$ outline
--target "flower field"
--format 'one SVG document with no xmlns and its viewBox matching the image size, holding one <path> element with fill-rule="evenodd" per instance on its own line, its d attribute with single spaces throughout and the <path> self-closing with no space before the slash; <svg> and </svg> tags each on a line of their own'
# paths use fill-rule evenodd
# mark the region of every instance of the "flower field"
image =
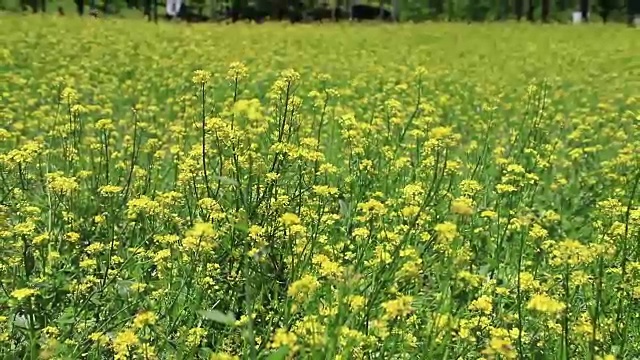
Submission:
<svg viewBox="0 0 640 360">
<path fill-rule="evenodd" d="M 640 358 L 640 36 L 640 32 L 621 26 L 577 26 L 513 24 L 335 25 L 188 25 L 108 19 L 82 19 L 33 16 L 2 16 L 0 59 L 0 353 L 2 359 L 629 359 Z"/>
</svg>

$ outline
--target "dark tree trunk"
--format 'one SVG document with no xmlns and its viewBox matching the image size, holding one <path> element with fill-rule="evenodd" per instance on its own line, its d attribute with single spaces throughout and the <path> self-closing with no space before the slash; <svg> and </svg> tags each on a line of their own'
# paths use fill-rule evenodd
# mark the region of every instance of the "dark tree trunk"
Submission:
<svg viewBox="0 0 640 360">
<path fill-rule="evenodd" d="M 80 16 L 82 16 L 84 13 L 84 0 L 75 0 L 77 7 L 77 11 Z"/>
<path fill-rule="evenodd" d="M 152 0 L 153 14 L 153 19 L 156 24 L 158 21 L 158 1 L 156 0 Z"/>
<path fill-rule="evenodd" d="M 222 14 L 221 15 L 220 5 L 217 0 L 212 0 L 211 3 L 211 11 L 210 18 L 216 20 L 216 21 L 220 19 Z M 264 7 L 262 7 L 260 2 L 258 2 L 258 6 L 262 9 Z"/>
<path fill-rule="evenodd" d="M 545 23 L 549 22 L 550 6 L 550 0 L 542 0 L 541 14 L 542 20 Z"/>
<path fill-rule="evenodd" d="M 46 12 L 46 0 L 41 0 L 40 3 L 40 8 L 42 12 Z"/>
<path fill-rule="evenodd" d="M 148 21 L 152 21 L 151 10 L 151 0 L 144 0 L 144 16 L 148 18 Z"/>
<path fill-rule="evenodd" d="M 436 0 L 434 9 L 437 16 L 441 16 L 444 12 L 444 0 Z"/>
<path fill-rule="evenodd" d="M 515 12 L 517 21 L 520 21 L 523 16 L 524 4 L 524 0 L 515 0 Z"/>
<path fill-rule="evenodd" d="M 580 0 L 580 9 L 583 23 L 584 22 L 588 22 L 589 20 L 589 0 Z"/>
<path fill-rule="evenodd" d="M 502 0 L 501 3 L 500 18 L 501 20 L 508 19 L 509 16 L 508 15 L 510 11 L 510 1 L 508 0 Z"/>
<path fill-rule="evenodd" d="M 635 15 L 639 13 L 640 13 L 640 4 L 638 0 L 627 0 L 626 4 L 627 10 L 627 20 L 628 24 L 631 28 L 635 26 Z"/>
<path fill-rule="evenodd" d="M 569 8 L 568 1 L 569 0 L 556 0 L 556 8 L 557 8 L 559 12 L 564 12 Z"/>
<path fill-rule="evenodd" d="M 37 13 L 38 11 L 39 0 L 31 0 L 31 4 L 32 10 L 33 13 Z"/>
<path fill-rule="evenodd" d="M 528 4 L 527 19 L 528 21 L 533 22 L 535 21 L 534 16 L 535 7 L 534 0 L 528 0 Z"/>
<path fill-rule="evenodd" d="M 600 12 L 601 18 L 602 16 L 603 23 L 607 23 L 609 15 L 612 9 L 611 8 L 611 0 L 600 0 L 599 2 Z"/>
</svg>

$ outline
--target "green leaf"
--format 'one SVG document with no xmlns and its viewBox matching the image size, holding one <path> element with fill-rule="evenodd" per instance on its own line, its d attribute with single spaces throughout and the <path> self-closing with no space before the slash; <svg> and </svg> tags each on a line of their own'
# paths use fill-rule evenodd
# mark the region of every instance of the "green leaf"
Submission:
<svg viewBox="0 0 640 360">
<path fill-rule="evenodd" d="M 289 352 L 289 347 L 287 346 L 283 346 L 285 347 L 281 347 L 276 351 L 270 354 L 267 358 L 267 360 L 284 360 L 286 356 Z"/>
<path fill-rule="evenodd" d="M 129 280 L 121 280 L 116 283 L 116 288 L 119 295 L 125 297 L 130 293 L 131 293 L 131 285 L 133 285 L 133 281 Z"/>
<path fill-rule="evenodd" d="M 350 217 L 350 207 L 344 200 L 340 199 L 338 200 L 339 204 L 340 213 L 343 217 L 347 218 Z"/>
<path fill-rule="evenodd" d="M 235 222 L 234 227 L 238 230 L 244 232 L 248 232 L 249 226 L 249 224 L 246 212 L 242 209 L 241 208 L 238 214 L 238 220 Z"/>
<path fill-rule="evenodd" d="M 74 323 L 76 319 L 74 309 L 71 307 L 66 307 L 61 313 L 56 321 L 59 325 L 63 327 L 66 325 Z"/>
<path fill-rule="evenodd" d="M 14 316 L 13 323 L 14 327 L 20 328 L 24 330 L 29 329 L 30 327 L 30 322 L 29 318 L 21 314 L 19 315 Z"/>
<path fill-rule="evenodd" d="M 231 178 L 223 176 L 214 176 L 213 178 L 216 180 L 220 181 L 223 184 L 228 185 L 239 186 L 238 182 L 235 180 Z"/>
<path fill-rule="evenodd" d="M 236 320 L 234 316 L 231 312 L 225 314 L 220 311 L 214 309 L 212 310 L 202 310 L 197 312 L 206 319 L 216 322 L 228 325 L 234 325 Z"/>
</svg>

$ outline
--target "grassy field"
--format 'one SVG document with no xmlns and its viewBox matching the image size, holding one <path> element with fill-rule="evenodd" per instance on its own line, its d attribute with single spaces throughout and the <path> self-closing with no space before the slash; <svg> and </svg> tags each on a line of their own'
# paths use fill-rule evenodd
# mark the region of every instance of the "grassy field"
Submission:
<svg viewBox="0 0 640 360">
<path fill-rule="evenodd" d="M 0 357 L 6 359 L 583 359 L 632 359 L 640 356 L 640 114 L 640 32 L 618 25 L 567 26 L 430 24 L 420 25 L 186 25 L 110 19 L 4 16 L 0 20 L 0 304 Z"/>
</svg>

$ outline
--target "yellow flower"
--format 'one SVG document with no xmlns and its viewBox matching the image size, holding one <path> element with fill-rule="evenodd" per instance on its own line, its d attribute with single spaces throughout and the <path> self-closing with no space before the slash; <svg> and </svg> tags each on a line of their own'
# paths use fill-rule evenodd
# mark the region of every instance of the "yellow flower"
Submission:
<svg viewBox="0 0 640 360">
<path fill-rule="evenodd" d="M 109 337 L 105 334 L 101 332 L 95 332 L 89 335 L 89 339 L 99 345 L 105 345 L 109 343 Z"/>
<path fill-rule="evenodd" d="M 102 214 L 94 216 L 94 222 L 97 224 L 102 224 L 106 221 L 106 217 L 103 215 Z"/>
<path fill-rule="evenodd" d="M 356 312 L 363 308 L 366 302 L 366 300 L 363 296 L 359 295 L 349 295 L 348 300 L 349 306 L 352 311 Z"/>
<path fill-rule="evenodd" d="M 326 197 L 330 196 L 335 195 L 339 192 L 337 188 L 324 185 L 314 185 L 313 188 L 313 192 L 317 195 L 322 197 Z"/>
<path fill-rule="evenodd" d="M 492 337 L 490 341 L 488 346 L 482 353 L 490 356 L 499 355 L 507 359 L 513 359 L 517 358 L 517 353 L 509 338 L 503 337 Z"/>
<path fill-rule="evenodd" d="M 142 343 L 137 350 L 137 355 L 138 353 L 139 358 L 146 360 L 151 360 L 158 359 L 158 358 L 155 347 L 151 345 L 148 343 Z"/>
<path fill-rule="evenodd" d="M 403 189 L 403 195 L 406 201 L 410 203 L 415 203 L 420 201 L 424 193 L 424 190 L 421 184 L 415 183 L 417 184 L 410 184 L 406 185 Z"/>
<path fill-rule="evenodd" d="M 100 130 L 107 131 L 115 130 L 115 127 L 112 120 L 108 119 L 101 119 L 96 122 L 95 127 Z"/>
<path fill-rule="evenodd" d="M 551 258 L 550 263 L 553 265 L 558 266 L 567 264 L 571 266 L 588 263 L 593 260 L 596 254 L 593 250 L 576 240 L 571 239 L 567 239 L 556 244 L 551 253 Z"/>
<path fill-rule="evenodd" d="M 319 271 L 320 275 L 335 279 L 340 277 L 344 271 L 342 267 L 339 263 L 332 261 L 325 255 L 319 254 L 313 257 L 312 262 L 314 265 L 319 266 Z"/>
<path fill-rule="evenodd" d="M 297 336 L 294 332 L 290 332 L 283 328 L 278 328 L 275 332 L 272 338 L 272 340 L 269 346 L 276 349 L 282 347 L 287 346 L 291 350 L 296 349 Z"/>
<path fill-rule="evenodd" d="M 95 259 L 83 259 L 79 264 L 80 268 L 85 269 L 95 268 L 97 263 Z"/>
<path fill-rule="evenodd" d="M 285 226 L 290 227 L 294 225 L 300 224 L 300 220 L 298 216 L 296 214 L 290 213 L 284 213 L 280 218 L 280 220 Z"/>
<path fill-rule="evenodd" d="M 370 199 L 370 200 L 364 203 L 358 204 L 358 208 L 363 212 L 365 216 L 378 215 L 384 215 L 386 212 L 386 207 L 379 201 L 374 199 Z"/>
<path fill-rule="evenodd" d="M 295 299 L 299 301 L 303 301 L 307 297 L 317 290 L 320 284 L 314 276 L 310 275 L 305 275 L 300 279 L 290 284 L 287 294 Z"/>
<path fill-rule="evenodd" d="M 46 175 L 49 190 L 55 193 L 62 195 L 69 195 L 79 189 L 80 187 L 75 178 L 73 177 L 66 177 L 62 176 L 62 173 L 58 172 L 57 173 L 47 174 Z"/>
<path fill-rule="evenodd" d="M 408 296 L 404 295 L 393 300 L 386 301 L 382 305 L 385 311 L 385 317 L 390 319 L 394 319 L 401 316 L 405 316 L 409 314 L 413 311 L 412 303 L 414 299 L 412 296 Z"/>
<path fill-rule="evenodd" d="M 445 222 L 435 226 L 435 230 L 439 240 L 445 243 L 451 242 L 457 235 L 457 226 L 453 223 L 449 222 Z"/>
<path fill-rule="evenodd" d="M 493 309 L 492 300 L 491 298 L 485 295 L 482 295 L 477 299 L 471 302 L 469 306 L 469 310 L 475 311 L 479 311 L 484 314 L 487 315 L 491 313 Z"/>
<path fill-rule="evenodd" d="M 566 305 L 544 294 L 535 294 L 530 300 L 526 308 L 549 314 L 554 314 L 563 311 Z"/>
<path fill-rule="evenodd" d="M 194 84 L 201 85 L 208 83 L 211 78 L 211 73 L 207 71 L 201 70 L 195 70 L 193 74 L 192 81 Z"/>
<path fill-rule="evenodd" d="M 10 295 L 20 301 L 27 299 L 38 294 L 38 290 L 33 289 L 29 288 L 23 288 L 15 290 Z"/>
<path fill-rule="evenodd" d="M 129 219 L 133 220 L 140 215 L 157 215 L 161 213 L 162 209 L 159 203 L 143 195 L 140 198 L 129 200 L 127 204 L 127 208 L 126 212 Z"/>
<path fill-rule="evenodd" d="M 439 126 L 434 128 L 429 131 L 429 138 L 435 140 L 439 140 L 444 139 L 452 135 L 454 130 L 450 127 Z"/>
<path fill-rule="evenodd" d="M 245 64 L 241 62 L 234 62 L 230 64 L 229 69 L 226 76 L 227 80 L 234 81 L 238 81 L 248 77 L 248 70 Z"/>
<path fill-rule="evenodd" d="M 287 69 L 283 71 L 280 73 L 281 80 L 291 83 L 296 81 L 300 79 L 300 74 L 294 70 L 292 69 Z"/>
<path fill-rule="evenodd" d="M 121 192 L 122 191 L 122 187 L 113 185 L 104 185 L 106 186 L 102 186 L 98 189 L 98 193 L 102 196 L 109 197 L 107 196 L 112 196 Z"/>
<path fill-rule="evenodd" d="M 473 201 L 470 199 L 465 197 L 461 197 L 452 201 L 451 206 L 451 211 L 455 214 L 466 216 L 472 215 L 474 213 L 473 206 Z"/>
<path fill-rule="evenodd" d="M 495 188 L 497 193 L 500 194 L 508 193 L 517 192 L 518 189 L 514 186 L 509 184 L 497 184 Z"/>
<path fill-rule="evenodd" d="M 616 359 L 615 355 L 611 354 L 607 354 L 607 355 L 602 356 L 604 357 L 596 356 L 596 358 L 598 360 L 616 360 Z"/>
<path fill-rule="evenodd" d="M 135 292 L 140 292 L 144 291 L 147 287 L 148 285 L 144 283 L 136 282 L 135 282 L 130 285 L 130 289 Z"/>
<path fill-rule="evenodd" d="M 128 357 L 129 353 L 135 346 L 139 344 L 139 340 L 134 331 L 129 329 L 125 329 L 116 335 L 112 345 L 115 355 L 115 359 L 125 359 Z"/>
<path fill-rule="evenodd" d="M 80 234 L 79 234 L 75 232 L 69 232 L 65 234 L 65 240 L 67 240 L 69 242 L 74 244 L 78 242 L 80 238 Z"/>
<path fill-rule="evenodd" d="M 482 185 L 480 185 L 477 181 L 473 180 L 467 180 L 462 180 L 459 186 L 461 191 L 463 194 L 468 196 L 473 195 L 481 190 L 482 190 Z"/>
<path fill-rule="evenodd" d="M 47 337 L 55 337 L 59 335 L 60 334 L 60 330 L 58 328 L 50 326 L 46 326 L 42 331 Z"/>
<path fill-rule="evenodd" d="M 326 329 L 325 325 L 320 322 L 317 315 L 310 315 L 302 317 L 304 318 L 293 325 L 292 330 L 300 340 L 312 347 L 318 347 L 324 345 L 326 341 L 325 333 Z"/>
<path fill-rule="evenodd" d="M 219 353 L 213 353 L 209 358 L 209 360 L 240 360 L 240 357 L 236 355 L 232 355 L 232 354 L 217 352 Z"/>
<path fill-rule="evenodd" d="M 196 327 L 189 330 L 187 337 L 185 342 L 188 347 L 195 347 L 199 345 L 204 337 L 207 333 L 207 330 L 204 329 L 199 327 Z"/>
<path fill-rule="evenodd" d="M 157 319 L 157 317 L 153 312 L 149 311 L 145 311 L 138 314 L 134 319 L 134 326 L 137 328 L 142 328 L 148 325 L 152 325 L 156 323 Z"/>
<path fill-rule="evenodd" d="M 211 238 L 216 237 L 217 234 L 213 227 L 213 224 L 206 222 L 196 222 L 190 230 L 186 234 L 187 236 L 195 238 Z"/>
<path fill-rule="evenodd" d="M 416 205 L 405 206 L 401 211 L 401 214 L 406 218 L 410 218 L 417 215 L 420 211 L 420 207 Z"/>
<path fill-rule="evenodd" d="M 497 218 L 498 214 L 495 212 L 491 210 L 485 210 L 480 213 L 480 215 L 481 217 L 486 218 L 493 219 Z"/>
</svg>

